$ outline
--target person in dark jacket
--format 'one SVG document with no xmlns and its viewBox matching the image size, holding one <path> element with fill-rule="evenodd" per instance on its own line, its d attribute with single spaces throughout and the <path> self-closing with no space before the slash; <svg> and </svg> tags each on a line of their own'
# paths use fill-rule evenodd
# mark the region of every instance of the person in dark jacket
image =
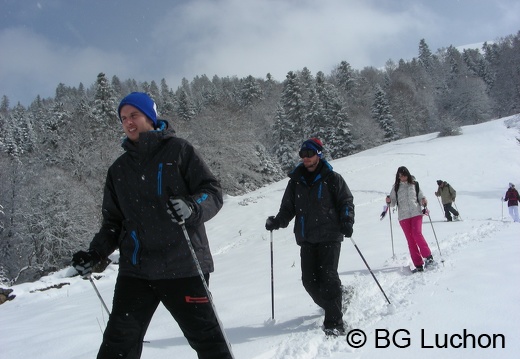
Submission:
<svg viewBox="0 0 520 359">
<path fill-rule="evenodd" d="M 518 209 L 519 198 L 519 194 L 515 187 L 514 183 L 509 183 L 509 187 L 504 197 L 504 201 L 508 202 L 508 207 L 509 213 L 512 218 L 514 222 L 520 222 L 519 214 Z"/>
<path fill-rule="evenodd" d="M 441 202 L 442 202 L 445 214 L 445 217 L 449 223 L 451 220 L 459 221 L 459 213 L 456 209 L 452 207 L 452 203 L 455 202 L 456 196 L 456 192 L 454 188 L 450 184 L 445 181 L 441 180 L 437 180 L 438 189 L 435 193 L 436 196 L 441 198 Z M 452 218 L 452 213 L 454 217 Z"/>
<path fill-rule="evenodd" d="M 103 220 L 99 232 L 94 236 L 88 251 L 79 251 L 73 255 L 72 266 L 83 276 L 89 276 L 94 265 L 111 254 L 114 250 L 119 249 L 119 270 L 113 300 L 113 305 L 97 358 L 140 358 L 143 347 L 143 339 L 156 309 L 161 302 L 174 317 L 191 346 L 197 353 L 199 358 L 233 358 L 229 345 L 216 316 L 180 223 L 184 221 L 185 227 L 195 251 L 204 278 L 209 282 L 209 275 L 214 269 L 204 223 L 216 215 L 223 204 L 222 191 L 219 183 L 192 145 L 186 141 L 176 137 L 166 121 L 157 119 L 156 104 L 146 93 L 132 92 L 120 102 L 118 112 L 126 138 L 122 145 L 125 151 L 110 167 L 106 178 L 102 208 Z M 176 213 L 168 212 L 168 202 Z"/>
<path fill-rule="evenodd" d="M 300 247 L 302 278 L 303 286 L 317 305 L 324 309 L 325 313 L 323 328 L 326 334 L 336 336 L 345 333 L 342 309 L 342 296 L 341 281 L 338 274 L 338 268 L 341 246 L 344 236 L 351 237 L 353 232 L 354 216 L 353 196 L 342 176 L 332 170 L 332 166 L 322 158 L 323 144 L 318 138 L 312 138 L 303 142 L 299 154 L 302 161 L 289 175 L 289 181 L 284 194 L 278 214 L 267 219 L 265 227 L 270 231 L 287 227 L 290 221 L 295 217 L 294 230 L 297 243 Z"/>
</svg>

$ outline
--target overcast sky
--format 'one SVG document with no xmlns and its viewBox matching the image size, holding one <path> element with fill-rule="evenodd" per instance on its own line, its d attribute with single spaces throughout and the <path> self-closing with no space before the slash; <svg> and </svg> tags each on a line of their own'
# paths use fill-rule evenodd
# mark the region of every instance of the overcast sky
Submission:
<svg viewBox="0 0 520 359">
<path fill-rule="evenodd" d="M 141 81 L 160 81 L 163 77 L 175 91 L 184 77 L 191 81 L 196 75 L 244 77 L 248 75 L 264 78 L 270 72 L 277 81 L 283 81 L 288 71 L 299 70 L 306 66 L 314 75 L 320 70 L 327 74 L 342 61 L 347 60 L 355 70 L 368 66 L 382 67 L 387 60 L 410 59 L 417 56 L 419 40 L 424 38 L 432 51 L 451 45 L 457 46 L 492 41 L 520 31 L 520 0 L 185 0 L 0 0 L 0 96 L 7 95 L 13 107 L 18 101 L 27 107 L 38 94 L 43 97 L 53 97 L 58 83 L 76 87 L 82 82 L 86 87 L 94 83 L 99 72 L 103 72 L 110 78 L 115 75 L 124 80 L 131 78 Z"/>
</svg>

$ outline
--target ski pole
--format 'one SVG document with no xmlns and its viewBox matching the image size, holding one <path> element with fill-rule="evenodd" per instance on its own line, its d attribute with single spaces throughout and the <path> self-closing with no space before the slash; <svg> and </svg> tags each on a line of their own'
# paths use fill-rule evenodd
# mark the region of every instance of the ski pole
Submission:
<svg viewBox="0 0 520 359">
<path fill-rule="evenodd" d="M 392 221 L 391 210 L 389 204 L 388 205 L 389 220 L 390 224 L 391 237 L 392 251 L 392 257 L 395 261 L 396 258 L 394 250 L 394 243 L 393 234 Z"/>
<path fill-rule="evenodd" d="M 110 317 L 110 312 L 102 297 L 95 284 L 91 276 L 91 272 L 89 275 L 88 273 L 88 278 L 94 289 L 103 306 Z M 143 340 L 143 343 L 149 343 L 149 341 L 147 341 Z"/>
<path fill-rule="evenodd" d="M 444 209 L 440 201 L 439 197 L 437 197 L 438 202 L 441 209 L 441 213 L 445 212 L 444 211 Z"/>
<path fill-rule="evenodd" d="M 101 295 L 97 288 L 97 287 L 94 282 L 90 273 L 88 274 L 88 278 L 94 289 L 103 306 L 110 317 L 110 312 Z"/>
<path fill-rule="evenodd" d="M 171 208 L 172 214 L 177 218 L 177 222 L 172 219 L 173 223 L 178 223 L 181 227 L 193 259 L 196 266 L 205 290 L 210 304 L 214 313 L 219 326 L 220 330 L 228 348 L 228 350 L 232 358 L 234 359 L 230 343 L 227 337 L 223 327 L 222 323 L 219 318 L 213 301 L 212 296 L 201 268 L 199 261 L 197 257 L 190 238 L 185 226 L 184 219 L 178 216 L 173 208 Z"/>
<path fill-rule="evenodd" d="M 272 318 L 274 321 L 274 275 L 273 256 L 273 232 L 271 229 L 270 234 L 270 243 L 271 271 L 271 300 Z"/>
<path fill-rule="evenodd" d="M 352 237 L 350 237 L 350 239 L 355 247 L 356 249 L 372 276 L 378 286 L 385 298 L 389 305 L 390 304 L 391 304 L 386 294 L 381 286 L 378 281 L 368 264 Z"/>
<path fill-rule="evenodd" d="M 502 196 L 501 198 L 501 202 L 502 206 L 501 204 L 502 214 L 501 219 L 504 220 L 504 200 Z"/>
<path fill-rule="evenodd" d="M 425 205 L 424 207 L 425 213 L 427 214 L 430 222 L 435 239 L 438 247 L 439 252 L 441 259 L 441 261 L 443 264 L 444 267 L 444 259 L 443 259 L 439 243 L 436 235 L 429 211 Z"/>
</svg>

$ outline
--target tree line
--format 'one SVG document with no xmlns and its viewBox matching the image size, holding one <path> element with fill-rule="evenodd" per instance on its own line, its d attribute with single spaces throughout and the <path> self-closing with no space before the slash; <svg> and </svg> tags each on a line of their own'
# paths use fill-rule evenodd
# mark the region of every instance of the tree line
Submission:
<svg viewBox="0 0 520 359">
<path fill-rule="evenodd" d="M 196 146 L 220 181 L 226 195 L 239 195 L 284 178 L 286 172 L 298 162 L 297 152 L 302 141 L 311 136 L 321 137 L 326 149 L 325 156 L 330 160 L 342 157 L 402 138 L 438 131 L 442 135 L 456 135 L 462 125 L 475 124 L 520 112 L 520 32 L 490 43 L 484 43 L 481 49 L 458 49 L 451 46 L 432 52 L 423 38 L 418 44 L 418 56 L 410 60 L 388 61 L 383 69 L 368 67 L 359 70 L 353 69 L 347 61 L 341 61 L 328 75 L 319 70 L 315 75 L 306 67 L 288 72 L 284 81 L 277 81 L 268 73 L 265 78 L 243 77 L 197 76 L 190 81 L 185 78 L 175 91 L 162 79 L 159 83 L 120 79 L 115 75 L 110 78 L 101 72 L 92 85 L 72 87 L 59 83 L 53 98 L 37 97 L 27 108 L 18 103 L 12 107 L 7 96 L 2 97 L 0 107 L 0 283 L 9 284 L 30 281 L 67 266 L 73 252 L 87 246 L 100 224 L 102 191 L 108 166 L 123 152 L 120 146 L 123 135 L 117 112 L 119 100 L 132 91 L 147 92 L 156 102 L 160 118 L 167 120 L 179 135 Z"/>
</svg>

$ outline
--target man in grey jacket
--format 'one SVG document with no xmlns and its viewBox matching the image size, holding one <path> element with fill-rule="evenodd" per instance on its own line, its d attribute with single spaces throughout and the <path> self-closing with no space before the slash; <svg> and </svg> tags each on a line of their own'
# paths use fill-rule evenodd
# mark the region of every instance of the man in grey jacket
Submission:
<svg viewBox="0 0 520 359">
<path fill-rule="evenodd" d="M 119 105 L 118 112 L 126 138 L 122 145 L 125 151 L 108 170 L 104 191 L 102 214 L 103 220 L 100 230 L 93 238 L 88 251 L 81 251 L 73 255 L 72 264 L 81 275 L 89 275 L 94 265 L 111 254 L 114 250 L 119 249 L 119 272 L 115 288 L 112 309 L 98 354 L 97 359 L 128 358 L 140 358 L 145 334 L 156 309 L 161 302 L 176 320 L 192 348 L 197 352 L 199 358 L 214 359 L 228 359 L 232 357 L 229 346 L 212 306 L 199 272 L 179 222 L 183 222 L 195 251 L 205 280 L 209 282 L 209 273 L 213 271 L 213 263 L 204 226 L 204 222 L 214 217 L 223 205 L 222 193 L 219 183 L 192 145 L 186 141 L 176 137 L 166 121 L 157 119 L 155 102 L 146 93 L 134 92 L 125 97 Z M 175 213 L 167 211 L 168 203 Z"/>
</svg>

